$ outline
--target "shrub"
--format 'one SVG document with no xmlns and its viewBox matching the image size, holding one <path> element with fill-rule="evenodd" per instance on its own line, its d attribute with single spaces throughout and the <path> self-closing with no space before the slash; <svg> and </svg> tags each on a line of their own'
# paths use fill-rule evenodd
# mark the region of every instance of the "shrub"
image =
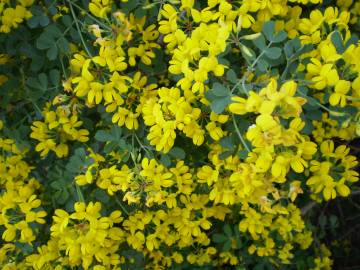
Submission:
<svg viewBox="0 0 360 270">
<path fill-rule="evenodd" d="M 354 145 L 360 134 L 360 44 L 358 40 L 360 4 L 351 0 L 255 0 L 234 1 L 216 0 L 201 1 L 187 0 L 126 1 L 98 0 L 87 1 L 11 0 L 0 3 L 0 119 L 0 235 L 0 264 L 3 269 L 272 269 L 333 269 L 333 252 L 344 243 L 329 240 L 339 226 L 337 215 L 319 214 L 316 205 L 359 194 L 356 149 Z"/>
</svg>

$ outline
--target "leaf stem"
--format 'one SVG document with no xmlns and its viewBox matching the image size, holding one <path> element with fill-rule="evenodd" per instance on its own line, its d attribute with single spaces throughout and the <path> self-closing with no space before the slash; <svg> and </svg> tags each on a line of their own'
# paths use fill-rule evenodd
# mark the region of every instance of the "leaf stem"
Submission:
<svg viewBox="0 0 360 270">
<path fill-rule="evenodd" d="M 91 15 L 88 11 L 84 9 L 80 6 L 74 3 L 73 4 L 74 6 L 83 12 L 86 13 L 87 16 L 103 27 L 107 30 L 110 31 L 112 31 L 112 28 L 107 25 L 103 23 L 95 17 Z"/>
<path fill-rule="evenodd" d="M 76 25 L 77 30 L 80 37 L 82 43 L 87 54 L 91 57 L 92 57 L 92 55 L 89 50 L 81 33 L 81 32 L 78 21 L 75 14 L 71 1 L 72 0 L 67 0 L 67 1 L 69 4 L 71 13 Z"/>
<path fill-rule="evenodd" d="M 236 123 L 236 120 L 234 114 L 232 114 L 233 123 L 237 134 L 240 140 L 247 151 L 249 153 L 251 152 L 250 148 L 249 148 L 244 139 Z"/>
<path fill-rule="evenodd" d="M 237 86 L 241 83 L 246 95 L 249 96 L 248 90 L 246 88 L 245 82 L 250 72 L 253 71 L 254 68 L 257 63 L 261 58 L 264 54 L 267 48 L 268 50 L 272 44 L 274 42 L 270 41 L 266 48 L 266 49 L 263 50 L 262 51 L 250 66 L 248 66 L 247 70 L 244 75 L 234 86 L 231 90 L 231 94 L 234 91 Z"/>
<path fill-rule="evenodd" d="M 129 213 L 123 205 L 119 200 L 116 195 L 114 196 L 115 198 L 116 203 L 120 206 L 121 210 L 128 216 L 129 216 Z"/>
<path fill-rule="evenodd" d="M 80 188 L 76 183 L 75 185 L 76 191 L 78 198 L 79 201 L 81 202 L 85 202 L 84 197 Z"/>
</svg>

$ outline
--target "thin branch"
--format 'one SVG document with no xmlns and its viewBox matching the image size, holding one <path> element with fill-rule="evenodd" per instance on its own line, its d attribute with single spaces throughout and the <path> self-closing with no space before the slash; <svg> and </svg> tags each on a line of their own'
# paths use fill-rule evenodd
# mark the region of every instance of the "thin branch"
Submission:
<svg viewBox="0 0 360 270">
<path fill-rule="evenodd" d="M 251 152 L 250 148 L 249 148 L 244 139 L 236 123 L 235 117 L 233 113 L 232 115 L 233 123 L 237 134 L 240 140 L 247 151 L 249 153 Z"/>
<path fill-rule="evenodd" d="M 115 202 L 119 205 L 122 211 L 128 216 L 129 216 L 129 213 L 117 197 L 115 194 L 114 199 L 115 197 Z"/>
<path fill-rule="evenodd" d="M 80 6 L 75 3 L 72 3 L 73 5 L 84 13 L 90 18 L 103 27 L 107 30 L 111 32 L 112 30 L 113 29 L 109 26 L 103 23 L 95 17 L 93 16 L 87 11 Z"/>
<path fill-rule="evenodd" d="M 302 208 L 301 209 L 301 214 L 304 216 L 313 208 L 317 205 L 320 205 L 317 202 L 313 201 L 309 203 Z M 360 190 L 355 190 L 357 191 L 353 191 L 349 196 L 351 196 L 360 195 Z"/>
<path fill-rule="evenodd" d="M 77 30 L 80 37 L 82 43 L 86 52 L 88 55 L 88 56 L 92 57 L 92 55 L 89 50 L 86 44 L 84 39 L 83 38 L 79 25 L 78 20 L 75 14 L 72 4 L 70 0 L 66 1 L 69 3 L 71 13 L 76 25 Z"/>
<path fill-rule="evenodd" d="M 270 41 L 266 48 L 263 50 L 261 52 L 250 66 L 247 67 L 247 70 L 243 76 L 233 87 L 230 92 L 233 93 L 233 92 L 241 83 L 243 90 L 244 90 L 246 95 L 249 96 L 249 94 L 245 84 L 245 82 L 247 79 L 249 75 L 254 69 L 259 60 L 260 60 L 265 53 L 266 49 L 270 48 L 270 47 L 273 43 L 274 42 Z"/>
</svg>

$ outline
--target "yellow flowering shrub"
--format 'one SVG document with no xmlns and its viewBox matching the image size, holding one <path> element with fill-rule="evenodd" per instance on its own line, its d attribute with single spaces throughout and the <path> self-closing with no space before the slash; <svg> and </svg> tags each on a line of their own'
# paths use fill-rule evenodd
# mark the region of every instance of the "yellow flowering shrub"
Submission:
<svg viewBox="0 0 360 270">
<path fill-rule="evenodd" d="M 360 80 L 360 4 L 354 0 L 248 0 L 238 1 L 216 0 L 157 0 L 153 1 L 73 0 L 58 1 L 0 0 L 0 269 L 85 269 L 103 270 L 110 269 L 269 269 L 324 270 L 356 265 L 360 250 L 353 235 L 359 221 L 358 204 L 351 199 L 359 194 Z"/>
</svg>

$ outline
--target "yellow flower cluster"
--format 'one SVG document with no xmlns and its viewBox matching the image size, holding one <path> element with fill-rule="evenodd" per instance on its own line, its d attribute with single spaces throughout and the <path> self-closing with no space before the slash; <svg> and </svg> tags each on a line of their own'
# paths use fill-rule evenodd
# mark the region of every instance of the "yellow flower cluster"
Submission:
<svg viewBox="0 0 360 270">
<path fill-rule="evenodd" d="M 229 12 L 232 6 L 223 1 L 224 6 L 222 10 L 220 4 L 219 11 L 210 12 L 210 9 L 199 11 L 193 8 L 194 0 L 193 2 L 182 6 L 188 17 L 181 20 L 185 20 L 185 31 L 178 29 L 177 22 L 179 18 L 178 12 L 169 4 L 164 5 L 161 15 L 166 19 L 159 22 L 160 25 L 159 32 L 165 35 L 164 42 L 166 43 L 172 58 L 169 62 L 169 72 L 173 74 L 182 74 L 184 78 L 180 79 L 177 84 L 182 90 L 186 90 L 190 89 L 194 92 L 198 92 L 203 93 L 205 89 L 204 81 L 208 80 L 208 75 L 210 71 L 216 76 L 222 76 L 226 67 L 218 62 L 217 57 L 220 53 L 224 52 L 226 47 L 226 42 L 230 33 L 230 26 L 226 25 L 227 16 L 235 16 Z M 213 20 L 226 21 L 222 23 L 212 22 Z M 198 68 L 191 68 L 194 66 Z"/>
<path fill-rule="evenodd" d="M 71 267 L 81 266 L 86 270 L 94 262 L 106 267 L 113 267 L 119 265 L 120 261 L 120 256 L 116 253 L 119 247 L 119 244 L 123 241 L 122 230 L 114 225 L 122 221 L 121 211 L 114 211 L 107 217 L 100 215 L 101 204 L 91 202 L 87 205 L 82 202 L 77 202 L 74 206 L 74 213 L 70 214 L 61 209 L 56 209 L 53 218 L 54 222 L 50 229 L 52 238 L 47 245 L 38 248 L 39 254 L 29 255 L 26 260 L 28 265 L 33 267 L 33 269 L 44 269 L 44 267 L 50 267 L 57 264 L 68 265 Z"/>
<path fill-rule="evenodd" d="M 249 232 L 254 242 L 248 249 L 250 254 L 256 252 L 259 257 L 276 255 L 283 264 L 288 264 L 293 256 L 292 251 L 294 244 L 299 244 L 301 249 L 307 249 L 310 245 L 312 241 L 311 231 L 305 231 L 305 225 L 303 220 L 302 220 L 300 211 L 294 204 L 289 204 L 287 208 L 279 205 L 274 206 L 273 213 L 262 214 L 247 206 L 243 207 L 241 213 L 243 213 L 245 217 L 239 224 L 239 230 L 242 232 Z M 275 234 L 274 233 L 278 234 L 282 240 L 282 245 L 275 244 L 275 240 L 270 236 Z"/>
<path fill-rule="evenodd" d="M 333 261 L 330 259 L 331 253 L 329 249 L 323 244 L 322 244 L 319 249 L 318 251 L 319 255 L 315 260 L 315 267 L 310 269 L 313 270 L 317 270 L 322 269 L 327 270 L 331 270 L 333 265 Z"/>
<path fill-rule="evenodd" d="M 344 140 L 351 140 L 355 138 L 357 133 L 356 130 L 356 123 L 346 123 L 346 122 L 341 125 L 334 119 L 329 118 L 329 113 L 323 113 L 320 121 L 314 120 L 313 122 L 314 130 L 312 133 L 314 138 L 317 143 L 320 143 L 325 140 L 338 137 Z"/>
<path fill-rule="evenodd" d="M 143 114 L 144 122 L 147 126 L 151 126 L 149 133 L 147 137 L 151 144 L 156 146 L 156 150 L 166 153 L 173 147 L 176 136 L 175 130 L 181 130 L 187 137 L 192 138 L 194 145 L 201 145 L 204 141 L 204 136 L 205 132 L 198 123 L 198 120 L 200 120 L 201 112 L 200 108 L 192 108 L 191 101 L 194 97 L 190 91 L 185 92 L 183 97 L 178 87 L 169 89 L 164 87 L 157 90 L 158 96 L 148 99 L 142 110 Z"/>
<path fill-rule="evenodd" d="M 4 65 L 10 62 L 10 56 L 6 54 L 0 54 L 0 66 L 3 65 Z M 7 80 L 8 82 L 8 76 L 5 75 L 7 74 L 0 74 L 0 86 L 4 84 Z"/>
<path fill-rule="evenodd" d="M 75 141 L 84 142 L 88 141 L 89 132 L 85 129 L 79 129 L 83 122 L 79 120 L 77 114 L 70 111 L 69 107 L 61 106 L 56 107 L 54 111 L 50 109 L 50 105 L 43 111 L 44 121 L 35 121 L 31 127 L 32 131 L 30 137 L 35 139 L 39 142 L 36 147 L 36 151 L 41 152 L 41 156 L 46 156 L 52 150 L 59 157 L 66 157 L 69 152 L 69 147 L 67 144 L 68 141 Z"/>
<path fill-rule="evenodd" d="M 156 86 L 156 84 L 147 84 L 147 77 L 142 75 L 139 71 L 130 76 L 124 73 L 127 67 L 136 65 L 136 58 L 146 65 L 150 65 L 152 60 L 155 56 L 154 49 L 160 46 L 154 41 L 158 38 L 158 33 L 155 29 L 155 25 L 151 25 L 145 28 L 145 17 L 139 20 L 133 16 L 127 17 L 122 12 L 117 12 L 114 16 L 116 20 L 110 31 L 104 31 L 96 25 L 91 25 L 90 29 L 97 38 L 96 43 L 99 47 L 99 54 L 93 57 L 85 56 L 81 54 L 75 54 L 71 61 L 71 65 L 73 73 L 70 80 L 73 85 L 72 91 L 79 97 L 86 97 L 86 101 L 89 106 L 103 103 L 106 107 L 106 112 L 113 113 L 112 122 L 116 123 L 120 126 L 125 126 L 129 129 L 138 129 L 139 125 L 138 120 L 143 104 L 147 98 L 153 95 L 152 91 Z M 96 16 L 100 16 L 99 12 L 92 11 Z M 105 7 L 100 10 L 106 14 Z M 139 95 L 140 90 L 145 93 Z"/>
<path fill-rule="evenodd" d="M 356 167 L 358 163 L 355 156 L 349 155 L 350 149 L 343 145 L 339 146 L 334 150 L 334 142 L 330 140 L 322 142 L 320 148 L 322 156 L 321 160 L 315 160 L 311 161 L 310 171 L 313 175 L 307 180 L 307 184 L 311 187 L 312 192 L 315 194 L 323 192 L 323 196 L 325 200 L 334 199 L 338 193 L 340 196 L 347 197 L 350 193 L 350 189 L 346 184 L 346 182 L 356 182 L 359 178 L 359 173 L 351 169 Z"/>
<path fill-rule="evenodd" d="M 41 205 L 41 201 L 36 194 L 40 192 L 40 183 L 34 178 L 30 177 L 30 173 L 33 168 L 24 161 L 27 151 L 19 149 L 12 139 L 0 138 L 0 185 L 1 189 L 0 198 L 0 231 L 4 242 L 0 250 L 0 265 L 10 267 L 15 256 L 22 251 L 19 245 L 31 244 L 35 239 L 37 235 L 41 232 L 41 224 L 45 223 L 44 217 L 47 215 Z"/>
<path fill-rule="evenodd" d="M 305 124 L 299 117 L 302 110 L 302 105 L 306 102 L 304 98 L 294 96 L 297 89 L 297 84 L 293 81 L 289 81 L 283 84 L 278 91 L 276 80 L 271 80 L 267 87 L 263 88 L 258 94 L 250 90 L 248 99 L 237 97 L 232 98 L 236 102 L 229 105 L 229 110 L 236 114 L 240 114 L 255 113 L 259 114 L 256 118 L 254 125 L 249 127 L 246 136 L 253 146 L 253 161 L 257 170 L 264 173 L 269 171 L 276 182 L 281 183 L 285 182 L 290 168 L 297 173 L 302 173 L 308 166 L 308 162 L 316 152 L 317 145 L 310 141 L 306 136 L 302 136 L 300 132 L 304 128 Z M 289 129 L 280 124 L 281 118 L 286 119 L 293 118 L 289 124 Z"/>
<path fill-rule="evenodd" d="M 12 6 L 11 2 L 14 2 L 13 1 L 7 0 L 2 0 L 0 3 L 0 33 L 8 33 L 10 32 L 12 28 L 17 28 L 19 24 L 23 22 L 23 21 L 32 17 L 32 13 L 28 10 L 31 5 L 33 5 L 34 1 L 35 0 L 18 0 L 14 1 L 16 4 L 15 6 Z"/>
<path fill-rule="evenodd" d="M 104 164 L 109 164 L 109 161 L 105 162 L 105 158 L 98 154 L 91 152 L 90 157 L 95 161 L 91 165 L 87 167 L 85 172 L 75 177 L 76 183 L 80 186 L 91 184 L 95 182 L 98 187 L 107 191 L 110 195 L 114 195 L 116 192 L 121 191 L 125 192 L 128 188 L 132 179 L 133 174 L 127 165 L 123 165 L 120 170 L 114 165 L 108 168 L 99 168 L 107 165 Z"/>
</svg>

